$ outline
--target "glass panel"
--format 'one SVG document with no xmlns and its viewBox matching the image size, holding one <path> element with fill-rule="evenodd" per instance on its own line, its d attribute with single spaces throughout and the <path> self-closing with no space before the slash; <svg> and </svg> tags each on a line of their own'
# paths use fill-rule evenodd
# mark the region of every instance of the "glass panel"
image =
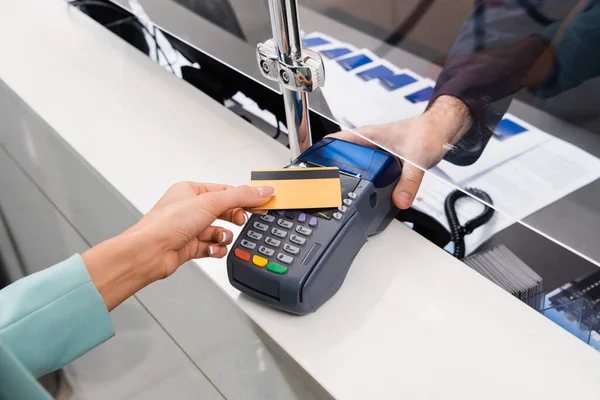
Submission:
<svg viewBox="0 0 600 400">
<path fill-rule="evenodd" d="M 402 184 L 395 193 L 396 204 L 406 209 L 397 217 L 453 255 L 462 239 L 465 253 L 458 258 L 474 256 L 504 246 L 543 278 L 545 290 L 552 290 L 596 271 L 600 260 L 600 137 L 600 82 L 596 77 L 600 72 L 600 0 L 470 1 L 374 0 L 300 0 L 298 9 L 304 47 L 320 52 L 326 67 L 325 87 L 309 95 L 310 110 L 338 124 L 324 133 L 345 132 L 339 137 L 390 151 L 404 161 Z M 268 91 L 280 91 L 279 85 L 261 76 L 256 57 L 256 46 L 272 36 L 267 1 L 225 0 L 113 0 L 137 15 L 151 27 L 155 24 L 165 31 L 164 47 L 202 69 L 211 69 L 210 60 L 202 58 L 191 47 L 261 84 Z M 264 119 L 272 127 L 274 136 L 286 144 L 286 130 L 282 104 L 267 103 L 265 93 L 254 97 L 242 90 L 231 95 L 234 104 Z M 324 132 L 313 130 L 313 142 Z"/>
<path fill-rule="evenodd" d="M 584 298 L 579 300 L 571 301 L 567 303 L 547 308 L 542 311 L 542 314 L 566 330 L 570 333 L 586 343 L 591 345 L 591 332 L 595 321 L 592 307 Z"/>
</svg>

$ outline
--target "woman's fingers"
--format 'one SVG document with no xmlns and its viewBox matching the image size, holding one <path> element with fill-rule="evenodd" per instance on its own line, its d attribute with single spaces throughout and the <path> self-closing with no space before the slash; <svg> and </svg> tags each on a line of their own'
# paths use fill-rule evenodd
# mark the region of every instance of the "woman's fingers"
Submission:
<svg viewBox="0 0 600 400">
<path fill-rule="evenodd" d="M 233 242 L 233 233 L 227 229 L 216 226 L 210 226 L 198 235 L 195 240 L 192 241 L 187 244 L 185 250 L 186 257 L 189 259 L 195 259 L 208 257 L 215 258 L 223 258 L 227 253 L 227 246 Z"/>
<path fill-rule="evenodd" d="M 239 186 L 224 191 L 214 192 L 210 192 L 198 197 L 198 201 L 201 202 L 203 208 L 213 215 L 219 216 L 232 209 L 241 208 L 245 209 L 258 207 L 266 203 L 275 195 L 275 191 L 273 187 L 267 186 L 259 187 Z"/>
<path fill-rule="evenodd" d="M 227 254 L 227 247 L 218 243 L 213 243 L 200 241 L 195 248 L 193 253 L 189 259 L 196 259 L 209 257 L 212 258 L 224 258 Z"/>
<path fill-rule="evenodd" d="M 212 243 L 214 244 L 207 244 L 207 248 L 206 253 L 208 257 L 213 258 L 222 258 L 226 256 L 227 254 L 227 248 L 228 247 L 217 244 Z"/>
<path fill-rule="evenodd" d="M 221 227 L 215 226 L 210 226 L 201 233 L 198 238 L 201 242 L 214 243 L 226 246 L 232 243 L 233 239 L 233 233 L 229 230 Z"/>
<path fill-rule="evenodd" d="M 188 181 L 186 184 L 190 186 L 197 195 L 201 195 L 208 192 L 212 192 L 223 191 L 232 188 L 233 186 L 225 184 L 211 183 L 202 183 L 198 182 Z"/>
<path fill-rule="evenodd" d="M 258 209 L 254 209 L 250 208 L 245 210 L 248 212 L 253 214 L 264 215 L 265 215 L 269 212 L 266 210 Z"/>
<path fill-rule="evenodd" d="M 236 225 L 240 226 L 244 225 L 247 221 L 247 215 L 245 210 L 241 208 L 237 208 L 235 209 L 229 210 L 219 216 L 219 219 L 232 223 Z"/>
</svg>

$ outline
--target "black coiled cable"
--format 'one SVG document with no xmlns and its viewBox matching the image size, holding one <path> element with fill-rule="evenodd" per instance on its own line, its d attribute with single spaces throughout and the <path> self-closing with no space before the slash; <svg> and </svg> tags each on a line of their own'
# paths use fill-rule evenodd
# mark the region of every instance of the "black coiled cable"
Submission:
<svg viewBox="0 0 600 400">
<path fill-rule="evenodd" d="M 450 229 L 450 235 L 455 247 L 453 256 L 461 260 L 465 257 L 465 244 L 464 240 L 465 236 L 471 233 L 479 227 L 490 221 L 494 213 L 494 209 L 484 204 L 485 208 L 481 215 L 467 222 L 464 226 L 460 224 L 456 210 L 455 205 L 458 200 L 464 197 L 470 197 L 461 190 L 454 190 L 446 199 L 444 208 Z M 481 190 L 473 188 L 467 188 L 466 191 L 488 204 L 493 205 L 493 202 L 488 194 Z"/>
</svg>

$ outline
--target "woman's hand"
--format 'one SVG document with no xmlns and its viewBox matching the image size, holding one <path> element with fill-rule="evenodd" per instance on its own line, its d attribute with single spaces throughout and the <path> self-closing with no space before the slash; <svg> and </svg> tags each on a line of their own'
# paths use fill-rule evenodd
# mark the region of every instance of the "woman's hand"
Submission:
<svg viewBox="0 0 600 400">
<path fill-rule="evenodd" d="M 218 219 L 243 226 L 247 219 L 245 210 L 257 207 L 267 202 L 275 194 L 272 187 L 253 188 L 248 186 L 231 187 L 227 185 L 183 182 L 172 186 L 151 210 L 135 225 L 120 235 L 88 250 L 82 256 L 91 277 L 110 310 L 145 286 L 153 282 L 170 276 L 177 268 L 188 260 L 205 257 L 223 258 L 227 252 L 226 246 L 233 241 L 233 233 L 226 229 L 212 224 Z"/>
</svg>

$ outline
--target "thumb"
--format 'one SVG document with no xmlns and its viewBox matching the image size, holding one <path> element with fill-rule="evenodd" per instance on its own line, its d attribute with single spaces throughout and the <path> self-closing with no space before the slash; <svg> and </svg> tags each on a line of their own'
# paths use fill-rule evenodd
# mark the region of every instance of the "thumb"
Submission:
<svg viewBox="0 0 600 400">
<path fill-rule="evenodd" d="M 410 208 L 418 191 L 424 175 L 424 171 L 408 162 L 404 163 L 401 175 L 400 180 L 394 191 L 393 198 L 394 203 L 398 208 L 402 210 Z"/>
<path fill-rule="evenodd" d="M 221 215 L 227 211 L 232 209 L 243 208 L 245 209 L 258 207 L 268 202 L 275 195 L 275 189 L 269 186 L 255 187 L 246 186 L 244 185 L 221 191 L 206 193 L 198 197 L 199 201 L 203 203 L 205 210 L 216 216 Z"/>
</svg>

